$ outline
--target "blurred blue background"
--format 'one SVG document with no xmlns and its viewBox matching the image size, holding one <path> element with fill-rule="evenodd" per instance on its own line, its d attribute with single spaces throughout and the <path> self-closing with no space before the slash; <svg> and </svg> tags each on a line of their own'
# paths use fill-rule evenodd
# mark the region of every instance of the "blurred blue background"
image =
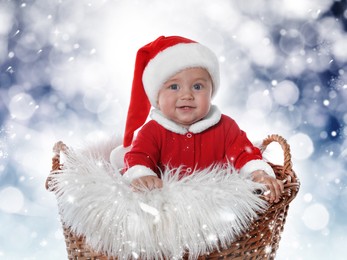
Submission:
<svg viewBox="0 0 347 260">
<path fill-rule="evenodd" d="M 60 139 L 70 146 L 82 147 L 87 143 L 98 143 L 112 138 L 120 144 L 127 110 L 136 50 L 160 35 L 181 35 L 195 40 L 211 48 L 218 55 L 221 65 L 222 87 L 214 101 L 223 112 L 235 118 L 253 142 L 259 142 L 269 134 L 276 133 L 285 137 L 291 146 L 294 168 L 301 180 L 301 190 L 291 206 L 276 259 L 345 259 L 347 199 L 347 140 L 347 16 L 346 1 L 322 0 L 270 0 L 168 1 L 150 0 L 146 1 L 104 0 L 75 1 L 70 0 L 17 0 L 1 0 L 0 5 L 0 109 L 0 259 L 66 259 L 65 245 L 54 195 L 45 190 L 44 183 L 51 167 L 52 145 Z M 281 163 L 281 150 L 269 147 L 269 156 L 273 161 Z"/>
</svg>

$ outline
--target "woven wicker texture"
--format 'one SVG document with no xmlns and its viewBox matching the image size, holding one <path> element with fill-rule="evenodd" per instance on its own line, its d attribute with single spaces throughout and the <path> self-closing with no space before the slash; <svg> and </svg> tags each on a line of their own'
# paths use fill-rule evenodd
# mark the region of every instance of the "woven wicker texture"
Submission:
<svg viewBox="0 0 347 260">
<path fill-rule="evenodd" d="M 278 179 L 282 180 L 286 180 L 284 193 L 280 201 L 271 205 L 266 212 L 260 214 L 258 219 L 253 222 L 247 231 L 231 244 L 228 248 L 213 252 L 208 255 L 203 255 L 198 258 L 199 260 L 216 259 L 274 259 L 277 251 L 288 212 L 289 204 L 296 196 L 299 190 L 300 184 L 298 179 L 292 167 L 290 148 L 285 139 L 278 135 L 272 135 L 264 139 L 261 148 L 263 152 L 269 144 L 273 142 L 277 142 L 281 145 L 284 155 L 284 161 L 283 165 L 274 165 L 270 163 Z M 72 233 L 63 223 L 64 234 L 68 256 L 68 259 L 89 260 L 104 260 L 108 259 L 113 260 L 114 258 L 96 252 L 86 244 L 83 237 L 79 237 Z M 59 142 L 55 144 L 53 149 L 54 155 L 52 159 L 52 169 L 51 174 L 56 174 L 62 167 L 60 160 L 60 153 L 65 151 L 69 148 L 63 143 Z M 46 182 L 46 188 L 51 191 L 50 186 L 50 175 Z M 190 255 L 187 255 L 183 258 L 188 259 Z"/>
</svg>

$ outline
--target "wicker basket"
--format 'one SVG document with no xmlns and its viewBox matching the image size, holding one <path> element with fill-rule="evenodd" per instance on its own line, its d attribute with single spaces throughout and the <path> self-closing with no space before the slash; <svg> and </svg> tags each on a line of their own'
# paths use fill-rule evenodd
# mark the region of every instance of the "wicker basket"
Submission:
<svg viewBox="0 0 347 260">
<path fill-rule="evenodd" d="M 230 245 L 228 249 L 212 252 L 208 255 L 202 255 L 197 259 L 274 259 L 279 243 L 286 219 L 290 202 L 295 198 L 299 190 L 300 184 L 298 179 L 292 168 L 290 149 L 286 141 L 283 137 L 276 135 L 271 135 L 264 140 L 261 148 L 263 152 L 269 144 L 273 142 L 278 142 L 282 147 L 284 154 L 284 161 L 283 166 L 270 164 L 275 172 L 277 178 L 281 180 L 287 180 L 285 184 L 285 191 L 280 201 L 271 205 L 266 212 L 260 214 L 258 219 L 254 221 L 246 232 Z M 104 260 L 108 259 L 113 260 L 114 258 L 104 255 L 95 251 L 85 243 L 83 236 L 77 236 L 63 223 L 64 233 L 68 256 L 68 259 L 91 260 Z M 67 147 L 63 142 L 57 142 L 53 149 L 54 155 L 52 161 L 52 170 L 51 174 L 54 174 L 61 169 L 60 153 L 66 151 Z M 48 177 L 46 183 L 46 188 L 50 191 L 50 177 Z M 188 259 L 188 255 L 183 258 Z"/>
</svg>

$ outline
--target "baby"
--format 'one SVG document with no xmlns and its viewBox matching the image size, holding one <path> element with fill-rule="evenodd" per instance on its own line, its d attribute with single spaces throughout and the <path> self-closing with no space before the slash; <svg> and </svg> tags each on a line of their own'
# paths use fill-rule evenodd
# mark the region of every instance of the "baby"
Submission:
<svg viewBox="0 0 347 260">
<path fill-rule="evenodd" d="M 150 189 L 161 188 L 163 184 L 159 175 L 168 168 L 172 169 L 181 168 L 181 176 L 193 174 L 195 170 L 199 170 L 214 166 L 233 167 L 241 174 L 251 173 L 253 181 L 265 184 L 268 189 L 266 198 L 270 203 L 279 201 L 284 189 L 282 181 L 276 179 L 272 169 L 262 158 L 260 150 L 252 145 L 245 134 L 233 119 L 221 113 L 217 106 L 210 104 L 219 87 L 219 63 L 214 53 L 206 47 L 192 40 L 178 36 L 162 37 L 140 48 L 137 54 L 130 102 L 123 145 L 124 163 L 126 167 L 123 171 L 123 176 L 129 180 L 134 189 L 140 189 L 144 187 Z M 116 160 L 120 157 L 120 150 L 116 148 L 111 154 L 111 163 L 118 167 Z M 150 114 L 152 120 L 145 123 L 152 105 L 154 107 Z M 133 138 L 134 132 L 141 127 L 134 141 Z"/>
</svg>

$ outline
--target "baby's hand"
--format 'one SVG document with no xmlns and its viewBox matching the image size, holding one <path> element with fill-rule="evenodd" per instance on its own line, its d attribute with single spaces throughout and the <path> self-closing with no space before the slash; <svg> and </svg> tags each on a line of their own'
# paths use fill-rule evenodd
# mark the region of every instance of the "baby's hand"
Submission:
<svg viewBox="0 0 347 260">
<path fill-rule="evenodd" d="M 145 176 L 134 179 L 131 183 L 131 185 L 135 191 L 140 191 L 146 189 L 146 188 L 150 190 L 157 188 L 162 188 L 163 186 L 162 180 L 159 178 L 155 176 Z"/>
<path fill-rule="evenodd" d="M 271 203 L 275 202 L 275 203 L 279 202 L 279 200 L 284 191 L 284 185 L 282 181 L 275 178 L 269 175 L 265 172 L 261 170 L 257 170 L 257 171 L 252 172 L 252 175 L 253 181 L 265 184 L 267 186 L 268 190 L 268 191 L 264 193 L 265 195 L 265 199 Z"/>
</svg>

